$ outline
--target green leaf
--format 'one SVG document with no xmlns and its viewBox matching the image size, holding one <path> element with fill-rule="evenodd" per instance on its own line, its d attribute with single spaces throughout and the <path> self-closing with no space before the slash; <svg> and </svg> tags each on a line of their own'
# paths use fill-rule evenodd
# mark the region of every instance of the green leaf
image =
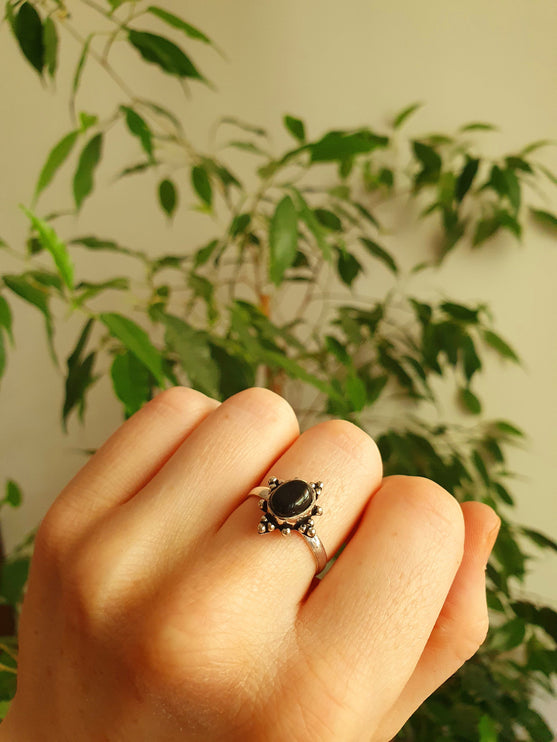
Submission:
<svg viewBox="0 0 557 742">
<path fill-rule="evenodd" d="M 204 167 L 197 165 L 192 168 L 191 177 L 192 184 L 195 191 L 199 197 L 208 207 L 212 206 L 213 193 L 211 183 L 207 171 Z"/>
<path fill-rule="evenodd" d="M 219 244 L 219 239 L 214 239 L 206 245 L 202 247 L 195 253 L 194 262 L 194 268 L 204 265 L 210 258 Z"/>
<path fill-rule="evenodd" d="M 346 378 L 345 385 L 346 392 L 351 405 L 355 411 L 361 411 L 365 406 L 367 399 L 367 391 L 364 383 L 354 372 Z"/>
<path fill-rule="evenodd" d="M 413 141 L 412 145 L 415 156 L 421 164 L 423 169 L 420 175 L 422 180 L 427 179 L 427 183 L 437 179 L 441 170 L 442 164 L 442 160 L 439 154 L 431 146 L 419 141 Z"/>
<path fill-rule="evenodd" d="M 459 393 L 460 397 L 460 400 L 464 407 L 466 409 L 473 414 L 480 414 L 482 409 L 480 399 L 468 388 L 461 388 Z"/>
<path fill-rule="evenodd" d="M 223 347 L 221 347 L 213 343 L 209 343 L 212 357 L 219 371 L 220 376 L 219 383 L 219 395 L 220 399 L 225 399 L 234 394 L 242 390 L 255 385 L 255 370 L 251 364 L 242 357 L 234 355 Z"/>
<path fill-rule="evenodd" d="M 553 230 L 557 230 L 557 216 L 547 211 L 539 209 L 530 208 L 530 212 L 533 217 L 543 226 L 548 227 Z"/>
<path fill-rule="evenodd" d="M 489 217 L 478 221 L 473 240 L 473 245 L 477 246 L 486 241 L 496 233 L 502 226 L 501 220 L 497 216 L 493 217 Z"/>
<path fill-rule="evenodd" d="M 521 187 L 517 176 L 514 170 L 508 168 L 502 171 L 506 186 L 506 194 L 509 201 L 515 214 L 517 213 L 520 207 L 521 197 Z"/>
<path fill-rule="evenodd" d="M 22 502 L 22 495 L 20 487 L 18 486 L 16 482 L 12 480 L 8 480 L 6 483 L 5 495 L 3 501 L 15 508 L 20 506 Z"/>
<path fill-rule="evenodd" d="M 15 22 L 14 7 L 12 4 L 12 0 L 6 0 L 5 7 L 5 18 L 8 22 L 13 33 L 15 38 L 17 39 L 15 26 Z"/>
<path fill-rule="evenodd" d="M 183 127 L 180 121 L 175 114 L 166 108 L 158 104 L 148 100 L 140 99 L 139 102 L 140 104 L 149 108 L 157 114 L 165 118 L 172 123 L 176 130 L 183 133 Z"/>
<path fill-rule="evenodd" d="M 34 199 L 35 204 L 40 194 L 49 184 L 58 170 L 66 160 L 70 154 L 77 140 L 79 132 L 72 131 L 61 139 L 54 147 L 49 154 L 39 176 L 35 190 Z"/>
<path fill-rule="evenodd" d="M 531 143 L 521 150 L 520 155 L 524 156 L 538 150 L 539 149 L 548 146 L 554 146 L 557 142 L 554 140 L 549 140 L 538 140 Z"/>
<path fill-rule="evenodd" d="M 20 604 L 23 599 L 24 588 L 27 581 L 30 563 L 29 557 L 24 557 L 7 561 L 2 565 L 0 576 L 0 594 L 6 604 L 14 606 Z"/>
<path fill-rule="evenodd" d="M 308 146 L 311 154 L 311 162 L 327 162 L 344 159 L 353 155 L 370 152 L 377 148 L 385 148 L 389 141 L 388 137 L 378 135 L 366 128 L 353 133 L 338 131 L 329 132 L 320 140 Z"/>
<path fill-rule="evenodd" d="M 469 190 L 477 173 L 479 165 L 479 159 L 475 159 L 468 157 L 465 165 L 457 180 L 455 188 L 455 196 L 458 202 L 461 202 L 466 194 Z"/>
<path fill-rule="evenodd" d="M 483 122 L 473 122 L 463 126 L 459 128 L 458 132 L 479 131 L 497 131 L 499 128 L 492 124 Z"/>
<path fill-rule="evenodd" d="M 353 200 L 352 204 L 357 210 L 360 214 L 362 216 L 374 226 L 379 230 L 381 226 L 379 222 L 371 213 L 368 209 L 361 204 Z"/>
<path fill-rule="evenodd" d="M 210 396 L 217 396 L 220 382 L 220 371 L 212 356 L 208 336 L 204 333 L 196 330 L 179 318 L 168 314 L 161 314 L 161 320 L 166 327 L 165 340 L 169 348 L 177 354 L 180 364 L 194 387 Z"/>
<path fill-rule="evenodd" d="M 339 217 L 333 212 L 329 210 L 321 208 L 316 208 L 314 212 L 316 218 L 321 225 L 332 231 L 342 231 L 342 223 Z"/>
<path fill-rule="evenodd" d="M 128 33 L 128 39 L 146 61 L 155 64 L 168 74 L 183 78 L 203 80 L 202 76 L 191 61 L 181 49 L 167 38 L 147 32 L 130 29 Z"/>
<path fill-rule="evenodd" d="M 540 714 L 532 708 L 525 708 L 521 713 L 517 723 L 526 730 L 530 734 L 530 739 L 536 742 L 554 742 L 555 738 L 554 733 Z"/>
<path fill-rule="evenodd" d="M 495 491 L 502 501 L 507 505 L 514 506 L 514 500 L 506 488 L 499 482 L 494 482 L 493 487 Z"/>
<path fill-rule="evenodd" d="M 277 206 L 270 223 L 269 235 L 270 255 L 270 277 L 273 283 L 278 286 L 282 282 L 284 273 L 293 263 L 296 256 L 298 239 L 296 209 L 290 196 L 284 196 Z"/>
<path fill-rule="evenodd" d="M 52 320 L 48 305 L 49 294 L 45 289 L 36 287 L 27 273 L 21 275 L 3 275 L 2 278 L 6 286 L 19 296 L 29 303 L 35 306 L 44 314 L 50 334 L 52 334 Z"/>
<path fill-rule="evenodd" d="M 525 437 L 525 433 L 520 429 L 514 425 L 507 421 L 503 420 L 499 420 L 494 423 L 496 428 L 501 432 L 507 435 L 518 437 Z"/>
<path fill-rule="evenodd" d="M 2 332 L 0 332 L 0 379 L 3 375 L 6 367 L 6 353 L 4 343 L 4 337 Z"/>
<path fill-rule="evenodd" d="M 394 118 L 392 125 L 393 129 L 399 129 L 406 120 L 416 111 L 424 105 L 420 102 L 416 102 L 401 110 Z"/>
<path fill-rule="evenodd" d="M 468 382 L 470 382 L 474 374 L 482 369 L 482 363 L 476 351 L 474 343 L 471 337 L 467 335 L 465 335 L 462 340 L 461 345 L 461 349 L 463 368 L 465 376 Z"/>
<path fill-rule="evenodd" d="M 93 189 L 95 171 L 100 161 L 102 154 L 103 136 L 101 132 L 92 137 L 82 150 L 74 177 L 73 182 L 73 190 L 76 207 L 79 211 L 84 200 L 89 196 Z"/>
<path fill-rule="evenodd" d="M 336 359 L 346 366 L 352 366 L 352 359 L 346 348 L 338 339 L 331 335 L 327 335 L 325 338 L 325 345 L 329 353 L 335 356 Z"/>
<path fill-rule="evenodd" d="M 507 168 L 520 171 L 529 173 L 533 173 L 533 170 L 531 166 L 527 161 L 520 157 L 514 156 L 506 156 L 505 161 Z"/>
<path fill-rule="evenodd" d="M 294 195 L 299 218 L 301 219 L 314 237 L 319 248 L 323 256 L 326 260 L 330 260 L 331 256 L 331 251 L 330 246 L 326 240 L 325 233 L 314 212 L 309 206 L 300 192 L 296 188 L 292 187 L 291 189 Z"/>
<path fill-rule="evenodd" d="M 84 302 L 100 293 L 110 289 L 117 290 L 129 290 L 129 279 L 124 277 L 117 277 L 115 278 L 100 282 L 93 282 L 83 281 L 75 286 L 75 291 L 83 291 L 78 296 L 74 298 L 74 304 L 77 306 L 81 306 Z"/>
<path fill-rule="evenodd" d="M 234 117 L 228 116 L 224 116 L 219 121 L 219 125 L 226 124 L 234 126 L 239 128 L 244 131 L 263 137 L 268 138 L 268 134 L 266 130 L 260 127 L 258 127 Z"/>
<path fill-rule="evenodd" d="M 207 306 L 207 316 L 209 324 L 212 326 L 218 317 L 218 312 L 214 297 L 214 284 L 207 278 L 198 274 L 191 272 L 188 277 L 188 284 L 193 291 L 195 295 L 203 299 Z"/>
<path fill-rule="evenodd" d="M 495 723 L 493 719 L 485 714 L 483 714 L 480 719 L 478 726 L 479 738 L 479 742 L 498 742 L 498 736 Z"/>
<path fill-rule="evenodd" d="M 65 244 L 59 238 L 52 227 L 49 224 L 35 216 L 31 211 L 22 206 L 22 210 L 30 220 L 34 229 L 37 231 L 40 242 L 44 249 L 48 250 L 52 256 L 60 274 L 64 282 L 68 288 L 73 289 L 74 281 L 74 267 Z"/>
<path fill-rule="evenodd" d="M 479 311 L 478 309 L 471 309 L 463 305 L 451 302 L 444 302 L 439 306 L 443 311 L 451 317 L 457 320 L 468 323 L 477 323 Z"/>
<path fill-rule="evenodd" d="M 247 213 L 244 213 L 235 215 L 232 221 L 229 229 L 229 233 L 232 238 L 234 238 L 241 234 L 244 234 L 248 228 L 251 222 L 251 214 Z"/>
<path fill-rule="evenodd" d="M 202 32 L 198 29 L 177 16 L 161 8 L 153 6 L 149 6 L 146 11 L 157 17 L 169 25 L 184 32 L 190 38 L 201 41 L 212 46 L 211 40 Z"/>
<path fill-rule="evenodd" d="M 474 450 L 471 457 L 475 467 L 480 475 L 483 481 L 487 487 L 491 487 L 491 480 L 487 469 L 484 461 L 478 451 Z"/>
<path fill-rule="evenodd" d="M 21 6 L 19 11 L 15 19 L 15 34 L 21 50 L 26 58 L 39 74 L 42 74 L 45 60 L 45 53 L 43 37 L 43 27 L 41 19 L 34 6 L 28 2 L 24 2 Z"/>
<path fill-rule="evenodd" d="M 56 26 L 50 15 L 45 20 L 43 30 L 44 62 L 51 79 L 55 77 L 58 60 L 58 36 Z"/>
<path fill-rule="evenodd" d="M 136 257 L 141 257 L 146 259 L 146 255 L 140 251 L 134 250 L 120 246 L 115 242 L 109 239 L 105 239 L 94 236 L 85 236 L 81 237 L 75 238 L 68 243 L 74 245 L 80 245 L 89 249 L 96 250 L 107 250 L 121 253 Z"/>
<path fill-rule="evenodd" d="M 173 182 L 169 179 L 164 179 L 159 183 L 158 192 L 159 202 L 162 208 L 170 219 L 173 215 L 177 206 L 177 190 Z"/>
<path fill-rule="evenodd" d="M 149 399 L 151 389 L 149 372 L 133 353 L 126 351 L 124 353 L 116 355 L 111 366 L 110 372 L 114 390 L 116 395 L 124 405 L 126 417 L 130 416 L 140 409 Z"/>
<path fill-rule="evenodd" d="M 67 359 L 67 375 L 65 383 L 65 396 L 62 411 L 62 427 L 67 433 L 67 419 L 72 410 L 77 406 L 80 419 L 82 422 L 85 409 L 85 392 L 96 380 L 92 375 L 92 371 L 96 354 L 92 352 L 83 359 L 81 357 L 94 323 L 94 318 L 89 318 L 84 326 L 74 349 Z"/>
<path fill-rule="evenodd" d="M 361 265 L 354 255 L 350 253 L 343 247 L 337 247 L 337 268 L 340 278 L 346 285 L 350 287 L 355 279 L 363 270 Z"/>
<path fill-rule="evenodd" d="M 491 347 L 497 351 L 500 355 L 513 361 L 520 364 L 520 360 L 515 351 L 497 334 L 490 330 L 483 330 L 482 335 L 485 342 Z"/>
<path fill-rule="evenodd" d="M 120 341 L 126 349 L 135 354 L 138 359 L 152 374 L 160 387 L 164 387 L 164 379 L 161 353 L 154 347 L 145 331 L 129 318 L 116 313 L 101 313 L 100 318 L 112 335 Z"/>
<path fill-rule="evenodd" d="M 131 134 L 139 139 L 142 147 L 151 162 L 153 159 L 153 136 L 151 130 L 143 118 L 133 109 L 123 105 L 119 107 L 125 115 L 126 119 L 126 124 Z"/>
<path fill-rule="evenodd" d="M 84 68 L 88 55 L 91 42 L 95 34 L 90 34 L 86 39 L 82 49 L 82 51 L 75 70 L 72 85 L 72 101 L 74 100 L 79 88 Z"/>
<path fill-rule="evenodd" d="M 525 622 L 522 618 L 517 617 L 512 619 L 496 629 L 492 634 L 490 645 L 490 649 L 499 652 L 504 652 L 509 651 L 519 646 L 524 641 L 526 627 Z"/>
<path fill-rule="evenodd" d="M 4 297 L 0 295 L 0 326 L 5 328 L 11 341 L 12 345 L 14 345 L 14 340 L 12 328 L 12 315 L 10 307 L 8 303 Z"/>
<path fill-rule="evenodd" d="M 286 128 L 293 136 L 296 139 L 301 143 L 304 143 L 306 139 L 304 123 L 300 119 L 293 117 L 289 115 L 285 115 L 283 121 Z"/>
<path fill-rule="evenodd" d="M 254 154 L 266 157 L 270 156 L 268 152 L 255 143 L 250 141 L 237 140 L 233 140 L 228 142 L 225 146 L 230 147 L 244 151 Z"/>
<path fill-rule="evenodd" d="M 557 552 L 557 542 L 550 538 L 544 534 L 536 530 L 523 527 L 522 526 L 521 531 L 537 545 L 541 548 L 548 548 L 553 550 Z"/>
<path fill-rule="evenodd" d="M 393 257 L 383 248 L 374 241 L 363 237 L 359 240 L 373 256 L 383 262 L 390 271 L 396 275 L 398 272 L 398 267 Z"/>
</svg>

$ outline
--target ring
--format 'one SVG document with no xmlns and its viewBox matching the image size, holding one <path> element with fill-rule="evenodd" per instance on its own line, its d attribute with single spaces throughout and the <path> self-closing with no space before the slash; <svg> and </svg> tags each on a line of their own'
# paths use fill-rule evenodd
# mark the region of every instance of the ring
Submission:
<svg viewBox="0 0 557 742">
<path fill-rule="evenodd" d="M 282 481 L 275 477 L 271 477 L 268 481 L 268 487 L 257 487 L 251 490 L 248 496 L 259 496 L 259 506 L 263 513 L 258 526 L 258 533 L 262 534 L 278 530 L 287 537 L 291 532 L 296 531 L 302 536 L 310 548 L 316 561 L 317 573 L 321 572 L 328 561 L 325 548 L 316 532 L 313 516 L 322 516 L 324 510 L 316 503 L 323 490 L 323 483 L 319 481 L 310 483 L 298 478 Z"/>
</svg>

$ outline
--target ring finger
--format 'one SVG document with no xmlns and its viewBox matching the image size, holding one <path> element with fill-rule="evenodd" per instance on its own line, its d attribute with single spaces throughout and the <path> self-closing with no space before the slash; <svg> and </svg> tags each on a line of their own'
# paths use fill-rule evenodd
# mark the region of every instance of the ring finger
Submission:
<svg viewBox="0 0 557 742">
<path fill-rule="evenodd" d="M 355 526 L 370 496 L 380 485 L 382 477 L 382 464 L 377 446 L 367 434 L 351 423 L 341 420 L 331 420 L 319 424 L 305 431 L 269 470 L 263 480 L 265 484 L 272 475 L 282 481 L 297 478 L 310 482 L 323 481 L 323 491 L 318 498 L 324 515 L 314 517 L 315 529 L 329 557 L 333 555 Z M 216 557 L 216 570 L 226 574 L 228 589 L 234 589 L 232 582 L 236 581 L 239 590 L 249 584 L 248 601 L 251 594 L 261 608 L 265 602 L 272 610 L 278 594 L 295 611 L 306 593 L 316 570 L 316 562 L 305 538 L 293 529 L 286 538 L 277 532 L 258 534 L 258 525 L 261 514 L 256 497 L 249 497 L 232 512 L 212 541 L 211 551 Z"/>
</svg>

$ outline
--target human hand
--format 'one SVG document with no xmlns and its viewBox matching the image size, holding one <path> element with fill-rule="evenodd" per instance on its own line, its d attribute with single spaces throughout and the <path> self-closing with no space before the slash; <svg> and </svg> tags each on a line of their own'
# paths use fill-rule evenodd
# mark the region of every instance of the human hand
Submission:
<svg viewBox="0 0 557 742">
<path fill-rule="evenodd" d="M 180 740 L 294 742 L 385 742 L 391 739 L 417 707 L 476 651 L 487 633 L 484 569 L 500 521 L 489 507 L 472 501 L 462 505 L 429 479 L 382 476 L 381 458 L 372 439 L 355 425 L 337 420 L 320 423 L 301 434 L 291 406 L 272 392 L 256 388 L 239 393 L 221 404 L 193 390 L 177 387 L 163 392 L 127 421 L 106 442 L 60 493 L 39 528 L 21 620 L 18 691 L 0 731 L 0 742 L 176 742 Z M 314 556 L 300 535 L 258 534 L 258 500 L 245 494 L 270 476 L 324 481 L 317 531 L 331 557 L 348 537 L 348 545 L 322 580 L 314 579 Z"/>
</svg>

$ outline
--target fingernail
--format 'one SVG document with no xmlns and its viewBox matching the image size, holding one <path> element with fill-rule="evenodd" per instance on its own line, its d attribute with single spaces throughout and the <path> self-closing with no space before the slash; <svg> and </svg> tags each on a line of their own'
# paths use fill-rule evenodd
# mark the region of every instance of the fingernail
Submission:
<svg viewBox="0 0 557 742">
<path fill-rule="evenodd" d="M 485 557 L 485 561 L 487 562 L 497 538 L 501 525 L 501 521 L 499 517 L 494 514 L 497 519 L 497 523 L 493 526 L 487 531 L 484 539 Z"/>
</svg>

